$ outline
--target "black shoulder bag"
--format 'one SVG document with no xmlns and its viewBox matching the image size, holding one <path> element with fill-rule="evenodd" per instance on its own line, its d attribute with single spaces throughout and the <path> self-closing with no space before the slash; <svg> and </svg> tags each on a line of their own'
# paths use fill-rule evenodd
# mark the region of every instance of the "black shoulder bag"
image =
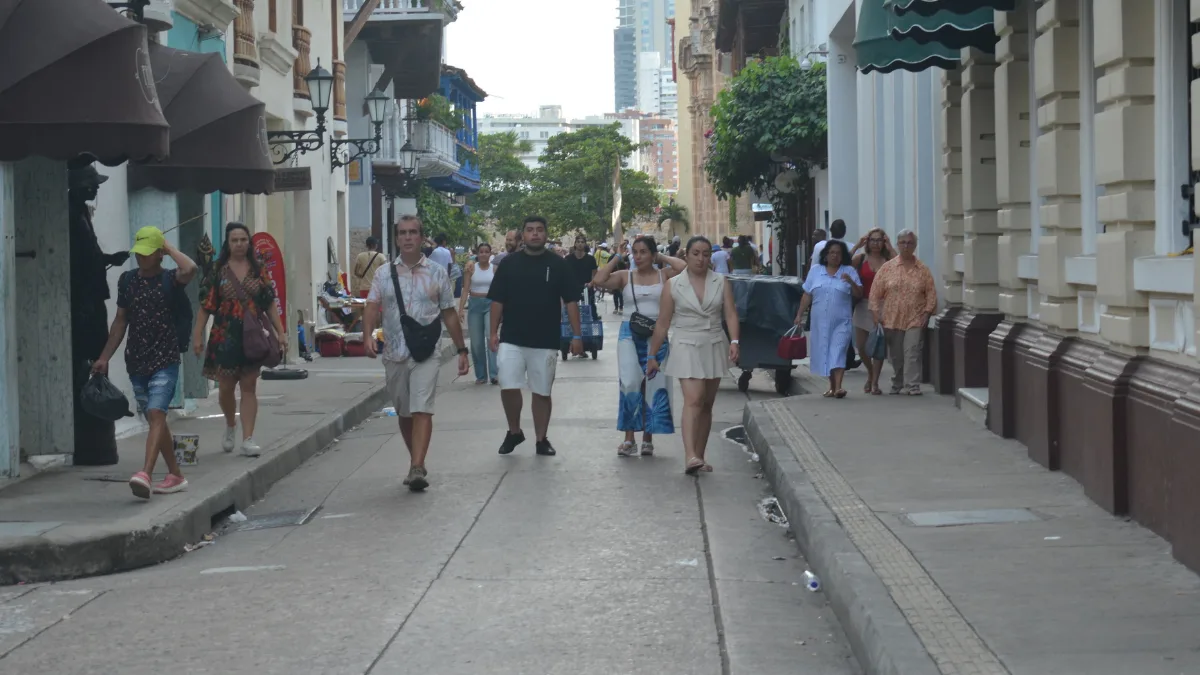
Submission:
<svg viewBox="0 0 1200 675">
<path fill-rule="evenodd" d="M 629 275 L 628 282 L 635 307 L 635 310 L 630 317 L 629 321 L 631 333 L 635 336 L 644 339 L 649 339 L 652 335 L 655 328 L 656 320 L 648 317 L 640 313 L 637 305 L 636 292 L 636 287 L 634 280 L 636 269 L 631 266 L 628 275 Z M 661 279 L 661 270 L 659 273 Z"/>
<path fill-rule="evenodd" d="M 436 320 L 428 325 L 423 325 L 407 314 L 399 282 L 397 269 L 395 263 L 389 263 L 394 290 L 401 318 L 401 329 L 408 349 L 413 359 L 419 363 L 428 360 L 435 351 L 442 332 L 440 321 Z"/>
</svg>

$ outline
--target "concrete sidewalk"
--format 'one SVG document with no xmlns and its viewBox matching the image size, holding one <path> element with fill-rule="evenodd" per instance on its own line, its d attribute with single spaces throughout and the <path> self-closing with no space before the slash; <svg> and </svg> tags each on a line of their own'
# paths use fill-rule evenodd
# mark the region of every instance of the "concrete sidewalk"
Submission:
<svg viewBox="0 0 1200 675">
<path fill-rule="evenodd" d="M 847 375 L 848 399 L 839 400 L 810 395 L 746 405 L 746 428 L 803 550 L 817 573 L 864 669 L 870 674 L 1171 675 L 1200 672 L 1200 577 L 1173 560 L 1167 543 L 1143 527 L 1108 514 L 1087 499 L 1079 485 L 1065 474 L 1048 472 L 1028 459 L 1023 445 L 995 436 L 954 408 L 954 399 L 927 394 L 922 397 L 862 395 L 863 373 Z M 822 382 L 804 388 L 822 392 Z"/>
<path fill-rule="evenodd" d="M 247 508 L 274 484 L 335 439 L 342 432 L 362 422 L 387 404 L 381 363 L 364 358 L 319 359 L 305 366 L 310 377 L 295 381 L 260 381 L 259 388 L 260 410 L 255 436 L 265 451 L 259 459 L 224 453 L 220 446 L 224 426 L 215 391 L 189 417 L 170 421 L 172 434 L 200 434 L 198 465 L 182 467 L 190 487 L 175 495 L 155 495 L 148 503 L 133 496 L 126 482 L 144 463 L 145 434 L 139 434 L 119 440 L 120 463 L 105 467 L 75 467 L 48 471 L 0 489 L 0 584 L 57 580 L 123 571 L 161 562 L 183 554 L 185 545 L 199 541 L 212 529 L 213 519 L 232 510 Z M 154 476 L 155 482 L 165 476 L 166 466 L 160 459 Z"/>
</svg>

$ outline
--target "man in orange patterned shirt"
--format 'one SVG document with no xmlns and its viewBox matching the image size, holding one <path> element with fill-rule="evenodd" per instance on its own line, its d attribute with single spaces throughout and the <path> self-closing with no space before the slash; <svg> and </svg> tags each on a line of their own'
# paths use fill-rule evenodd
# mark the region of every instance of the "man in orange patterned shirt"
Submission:
<svg viewBox="0 0 1200 675">
<path fill-rule="evenodd" d="M 900 255 L 884 264 L 877 272 L 872 287 L 869 306 L 875 322 L 885 328 L 888 356 L 894 371 L 890 394 L 921 395 L 922 343 L 927 323 L 937 307 L 937 295 L 932 273 L 915 255 L 917 244 L 916 234 L 909 230 L 902 230 L 896 238 Z"/>
</svg>

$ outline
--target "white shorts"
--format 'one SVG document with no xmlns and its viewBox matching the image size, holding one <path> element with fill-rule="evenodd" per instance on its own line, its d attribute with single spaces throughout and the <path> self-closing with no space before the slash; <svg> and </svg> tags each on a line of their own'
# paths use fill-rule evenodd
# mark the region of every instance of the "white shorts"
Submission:
<svg viewBox="0 0 1200 675">
<path fill-rule="evenodd" d="M 554 349 L 540 349 L 518 346 L 507 343 L 500 343 L 497 355 L 498 381 L 502 390 L 521 389 L 527 387 L 532 393 L 547 397 L 551 395 L 559 355 L 559 351 Z"/>
<path fill-rule="evenodd" d="M 385 361 L 386 387 L 399 417 L 411 417 L 413 413 L 433 414 L 436 389 L 441 359 L 435 354 L 427 360 L 419 363 L 412 359 L 400 362 Z"/>
</svg>

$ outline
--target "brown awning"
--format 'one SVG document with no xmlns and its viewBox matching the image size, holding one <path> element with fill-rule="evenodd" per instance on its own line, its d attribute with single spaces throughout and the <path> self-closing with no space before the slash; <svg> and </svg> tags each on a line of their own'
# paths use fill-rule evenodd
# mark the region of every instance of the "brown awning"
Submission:
<svg viewBox="0 0 1200 675">
<path fill-rule="evenodd" d="M 63 161 L 88 152 L 112 167 L 128 159 L 159 158 L 168 156 L 168 126 L 160 108 L 148 60 L 146 28 L 123 17 L 100 0 L 0 0 L 0 133 L 0 161 L 16 161 L 35 154 Z"/>
<path fill-rule="evenodd" d="M 262 194 L 274 191 L 274 167 L 266 137 L 265 104 L 251 95 L 238 83 L 217 54 L 203 54 L 150 45 L 150 59 L 164 113 L 170 125 L 170 158 L 165 160 L 131 164 L 129 172 L 130 188 L 135 189 L 151 187 L 168 192 L 187 190 L 203 193 L 217 192 Z"/>
</svg>

